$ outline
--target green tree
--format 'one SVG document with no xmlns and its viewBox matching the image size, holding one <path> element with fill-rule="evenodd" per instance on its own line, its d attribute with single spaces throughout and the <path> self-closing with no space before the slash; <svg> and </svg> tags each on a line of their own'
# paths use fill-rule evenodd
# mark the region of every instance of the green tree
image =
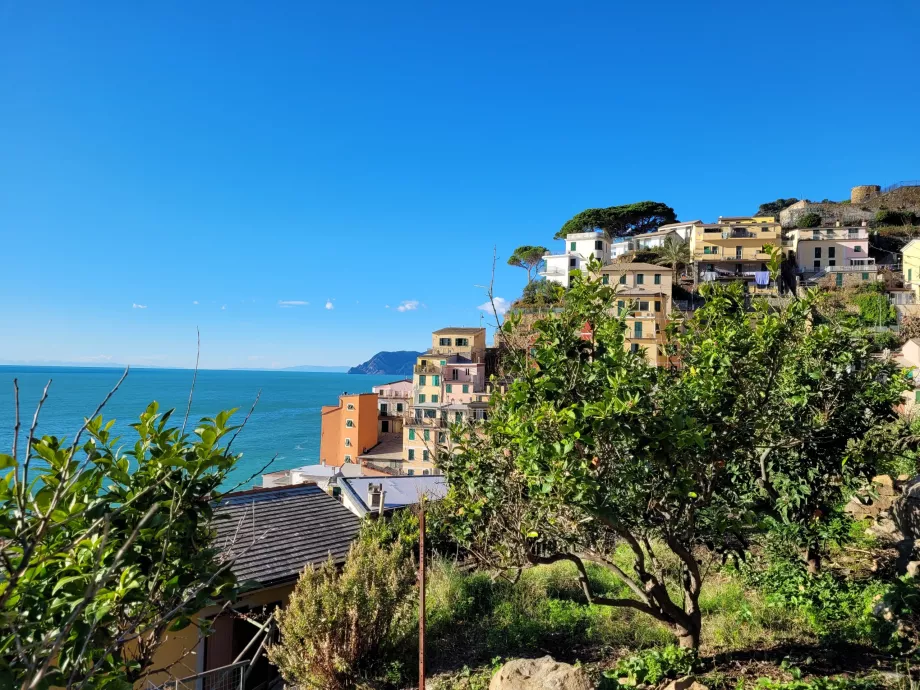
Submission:
<svg viewBox="0 0 920 690">
<path fill-rule="evenodd" d="M 811 228 L 820 226 L 822 221 L 821 216 L 817 213 L 810 212 L 802 215 L 796 220 L 796 228 Z"/>
<path fill-rule="evenodd" d="M 537 270 L 543 261 L 543 257 L 548 251 L 545 247 L 525 245 L 517 248 L 512 254 L 507 263 L 512 266 L 524 268 L 527 272 L 527 281 L 529 285 L 534 279 Z"/>
<path fill-rule="evenodd" d="M 676 222 L 677 218 L 673 208 L 661 202 L 644 201 L 636 203 L 602 208 L 588 209 L 577 214 L 565 223 L 555 235 L 555 239 L 563 239 L 569 234 L 597 230 L 603 230 L 611 237 L 635 234 L 650 231 L 664 224 Z"/>
<path fill-rule="evenodd" d="M 858 306 L 860 319 L 866 326 L 886 326 L 897 322 L 897 312 L 894 306 L 890 303 L 886 294 L 873 284 L 868 288 L 861 291 L 852 296 L 852 303 Z"/>
<path fill-rule="evenodd" d="M 526 285 L 519 300 L 520 304 L 526 306 L 549 306 L 557 304 L 561 299 L 562 287 L 550 281 L 544 280 L 534 280 Z"/>
<path fill-rule="evenodd" d="M 658 257 L 655 263 L 672 267 L 673 280 L 673 284 L 677 286 L 680 267 L 690 265 L 691 259 L 689 243 L 674 237 L 668 237 L 661 246 L 658 251 Z"/>
<path fill-rule="evenodd" d="M 405 639 L 413 611 L 413 594 L 416 584 L 415 571 L 408 544 L 396 542 L 383 546 L 372 537 L 364 537 L 354 544 L 341 570 L 331 559 L 319 568 L 308 567 L 302 574 L 286 607 L 275 612 L 282 638 L 268 650 L 269 658 L 279 669 L 285 681 L 298 687 L 324 689 L 361 687 L 361 680 Z"/>
<path fill-rule="evenodd" d="M 774 201 L 761 204 L 758 208 L 756 216 L 771 216 L 778 217 L 781 211 L 791 205 L 799 201 L 797 198 L 779 198 Z"/>
<path fill-rule="evenodd" d="M 167 632 L 190 625 L 189 615 L 234 592 L 235 581 L 213 540 L 212 503 L 238 458 L 219 444 L 235 427 L 228 426 L 231 411 L 200 421 L 191 437 L 168 425 L 172 411 L 161 414 L 153 402 L 133 426 L 138 438 L 128 443 L 110 433 L 114 420 L 105 423 L 97 410 L 70 442 L 49 435 L 34 440 L 32 424 L 24 455 L 0 455 L 5 476 L 0 485 L 0 540 L 4 545 L 0 562 L 0 686 L 7 688 L 129 688 L 144 675 Z M 16 439 L 19 433 L 17 402 Z"/>
</svg>

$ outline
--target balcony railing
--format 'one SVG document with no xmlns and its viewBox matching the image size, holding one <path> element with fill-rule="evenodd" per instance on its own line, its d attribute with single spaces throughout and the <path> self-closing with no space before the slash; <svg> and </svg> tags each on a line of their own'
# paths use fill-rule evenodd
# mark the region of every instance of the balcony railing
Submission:
<svg viewBox="0 0 920 690">
<path fill-rule="evenodd" d="M 721 233 L 722 239 L 745 238 L 755 238 L 759 236 L 758 234 L 747 230 L 734 229 L 732 230 L 724 231 Z"/>
<path fill-rule="evenodd" d="M 437 417 L 421 417 L 415 416 L 407 418 L 406 425 L 411 426 L 436 427 L 441 428 L 447 428 L 450 426 L 450 422 L 447 418 Z"/>
<path fill-rule="evenodd" d="M 378 393 L 378 398 L 385 400 L 391 399 L 404 400 L 411 399 L 412 395 L 410 391 L 382 391 Z"/>
<path fill-rule="evenodd" d="M 715 247 L 709 252 L 698 249 L 693 252 L 694 259 L 705 261 L 708 259 L 712 261 L 732 262 L 743 261 L 766 261 L 770 259 L 770 254 L 759 250 L 753 250 L 749 249 L 745 251 L 739 256 L 734 248 L 727 248 L 727 252 L 720 247 Z"/>
<path fill-rule="evenodd" d="M 436 375 L 441 373 L 441 368 L 436 365 L 414 365 L 413 370 L 414 374 L 421 375 Z"/>
<path fill-rule="evenodd" d="M 827 229 L 807 231 L 801 231 L 799 238 L 800 240 L 823 240 L 828 239 L 851 240 L 868 239 L 868 232 L 866 228 L 858 228 L 853 231 L 837 228 L 835 229 Z"/>
</svg>

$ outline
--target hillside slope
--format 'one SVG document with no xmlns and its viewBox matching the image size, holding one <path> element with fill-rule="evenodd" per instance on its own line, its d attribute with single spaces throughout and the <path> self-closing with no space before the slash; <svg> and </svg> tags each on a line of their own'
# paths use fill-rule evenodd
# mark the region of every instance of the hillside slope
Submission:
<svg viewBox="0 0 920 690">
<path fill-rule="evenodd" d="M 379 374 L 399 376 L 411 376 L 413 367 L 417 358 L 422 353 L 413 351 L 383 351 L 376 354 L 365 362 L 348 370 L 348 374 Z"/>
</svg>

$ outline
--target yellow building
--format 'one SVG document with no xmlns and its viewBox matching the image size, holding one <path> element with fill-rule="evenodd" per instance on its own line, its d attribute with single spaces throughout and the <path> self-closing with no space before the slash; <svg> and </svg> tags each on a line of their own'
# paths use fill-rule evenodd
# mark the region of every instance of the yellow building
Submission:
<svg viewBox="0 0 920 690">
<path fill-rule="evenodd" d="M 920 240 L 912 240 L 903 247 L 902 252 L 902 270 L 905 284 L 913 290 L 916 301 L 920 301 Z"/>
<path fill-rule="evenodd" d="M 666 336 L 665 331 L 672 305 L 673 274 L 669 267 L 637 262 L 625 264 L 611 264 L 601 269 L 601 282 L 616 286 L 617 307 L 620 313 L 626 312 L 626 324 L 627 330 L 625 346 L 635 351 L 643 351 L 650 364 L 661 366 L 667 363 L 668 359 L 665 352 Z"/>
<path fill-rule="evenodd" d="M 770 260 L 770 253 L 763 251 L 764 245 L 782 246 L 782 228 L 773 216 L 756 216 L 752 217 L 720 217 L 717 224 L 695 224 L 690 237 L 691 258 L 694 264 L 694 276 L 696 282 L 725 279 L 739 279 L 756 283 L 758 274 L 763 275 L 767 270 L 766 262 Z"/>
</svg>

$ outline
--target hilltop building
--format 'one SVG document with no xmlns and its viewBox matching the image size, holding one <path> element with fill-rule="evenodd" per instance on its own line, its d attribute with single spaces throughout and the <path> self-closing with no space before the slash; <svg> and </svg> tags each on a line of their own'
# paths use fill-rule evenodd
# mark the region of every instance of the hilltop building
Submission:
<svg viewBox="0 0 920 690">
<path fill-rule="evenodd" d="M 788 230 L 783 245 L 790 253 L 790 257 L 794 257 L 798 273 L 804 282 L 812 282 L 830 276 L 836 286 L 877 279 L 877 270 L 874 258 L 869 256 L 868 228 L 865 223 L 855 226 L 836 226 Z"/>
<path fill-rule="evenodd" d="M 600 275 L 603 283 L 617 286 L 617 308 L 621 315 L 625 313 L 626 333 L 625 347 L 637 352 L 643 351 L 649 363 L 658 366 L 666 364 L 668 360 L 665 350 L 665 330 L 672 305 L 673 276 L 669 268 L 656 264 L 638 263 L 611 264 L 601 269 Z"/>
<path fill-rule="evenodd" d="M 690 239 L 691 256 L 694 266 L 695 283 L 719 280 L 742 280 L 762 288 L 770 288 L 770 279 L 766 264 L 771 255 L 763 250 L 764 245 L 770 244 L 778 248 L 782 247 L 782 229 L 773 216 L 740 217 L 720 217 L 716 224 L 695 224 Z"/>
<path fill-rule="evenodd" d="M 611 259 L 611 242 L 603 230 L 568 234 L 565 239 L 566 250 L 559 254 L 544 254 L 544 268 L 539 274 L 548 280 L 569 288 L 569 273 L 574 270 L 585 272 L 592 258 L 597 260 L 603 264 L 609 263 Z M 619 243 L 617 257 L 628 250 L 624 244 Z"/>
</svg>

